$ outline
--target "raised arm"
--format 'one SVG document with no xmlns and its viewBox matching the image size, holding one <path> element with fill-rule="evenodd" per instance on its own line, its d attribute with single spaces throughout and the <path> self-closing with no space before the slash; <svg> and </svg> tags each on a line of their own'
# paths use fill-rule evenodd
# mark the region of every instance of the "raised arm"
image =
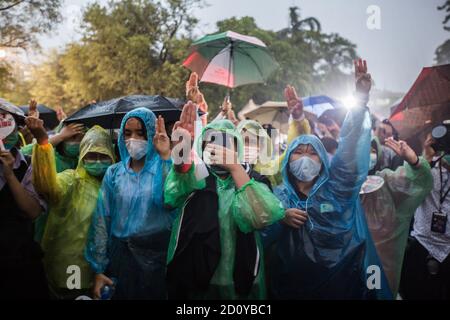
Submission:
<svg viewBox="0 0 450 320">
<path fill-rule="evenodd" d="M 367 104 L 371 87 L 371 77 L 367 70 L 367 62 L 360 59 L 355 62 L 355 77 L 357 105 L 349 110 L 342 126 L 339 139 L 339 146 L 331 163 L 330 174 L 330 191 L 334 193 L 336 198 L 340 200 L 343 204 L 352 202 L 358 195 L 362 184 L 365 180 L 367 176 L 369 168 L 371 133 L 371 121 Z"/>
<path fill-rule="evenodd" d="M 33 148 L 32 162 L 33 168 L 33 173 L 32 178 L 33 184 L 37 192 L 45 197 L 50 203 L 56 203 L 60 201 L 64 191 L 62 187 L 58 182 L 54 152 L 52 145 L 48 141 L 48 136 L 43 126 L 43 121 L 34 117 L 27 117 L 25 121 L 27 126 L 30 130 L 37 141 Z"/>
</svg>

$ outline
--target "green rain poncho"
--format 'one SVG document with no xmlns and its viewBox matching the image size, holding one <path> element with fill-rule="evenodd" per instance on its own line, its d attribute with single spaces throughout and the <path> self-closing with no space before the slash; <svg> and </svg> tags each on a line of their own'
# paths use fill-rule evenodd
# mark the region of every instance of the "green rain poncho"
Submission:
<svg viewBox="0 0 450 320">
<path fill-rule="evenodd" d="M 239 189 L 236 189 L 233 178 L 229 175 L 226 179 L 216 178 L 216 185 L 219 209 L 218 215 L 220 231 L 220 242 L 221 254 L 219 262 L 210 282 L 209 289 L 204 294 L 192 296 L 192 298 L 215 299 L 233 299 L 244 298 L 261 299 L 265 298 L 264 271 L 262 265 L 253 285 L 252 290 L 248 297 L 239 297 L 235 291 L 233 277 L 233 269 L 235 256 L 236 236 L 237 228 L 246 233 L 254 231 L 284 218 L 284 210 L 281 204 L 265 184 L 251 180 Z M 164 189 L 165 204 L 171 207 L 182 208 L 186 199 L 193 191 L 205 188 L 205 178 L 199 181 L 195 179 L 194 164 L 187 173 L 178 173 L 173 167 L 167 178 Z M 243 147 L 242 139 L 233 124 L 227 120 L 219 120 L 208 124 L 203 130 L 201 136 L 197 137 L 195 147 L 198 155 L 202 154 L 201 146 L 207 130 L 222 131 L 235 137 L 238 142 L 238 150 L 239 158 L 242 159 Z M 178 232 L 181 216 L 179 214 L 174 223 L 168 254 L 168 263 L 172 259 L 177 248 Z M 254 233 L 259 251 L 263 252 L 258 233 Z"/>
<path fill-rule="evenodd" d="M 101 181 L 87 173 L 83 166 L 83 159 L 87 153 L 92 152 L 100 153 L 108 156 L 114 161 L 113 150 L 110 137 L 107 131 L 98 126 L 93 126 L 85 135 L 80 145 L 80 155 L 78 165 L 75 170 L 66 170 L 57 174 L 54 158 L 54 150 L 51 144 L 41 145 L 35 144 L 33 152 L 33 183 L 37 191 L 46 197 L 50 205 L 48 219 L 41 244 L 45 254 L 44 262 L 48 278 L 51 285 L 56 288 L 67 288 L 67 281 L 68 277 L 67 268 L 72 265 L 79 266 L 81 271 L 81 288 L 85 289 L 90 287 L 93 274 L 83 255 L 87 237 L 87 233 L 96 204 Z"/>
<path fill-rule="evenodd" d="M 394 297 L 397 295 L 400 279 L 403 261 L 410 225 L 416 209 L 425 199 L 432 187 L 433 181 L 429 164 L 424 158 L 420 157 L 420 167 L 414 168 L 406 162 L 394 171 L 387 168 L 374 174 L 384 179 L 384 183 L 381 188 L 373 192 L 364 194 L 361 197 L 362 204 L 365 212 L 367 223 L 385 272 L 390 287 Z M 372 143 L 376 145 L 378 157 L 378 163 L 382 162 L 381 151 L 381 145 L 375 136 Z"/>
</svg>

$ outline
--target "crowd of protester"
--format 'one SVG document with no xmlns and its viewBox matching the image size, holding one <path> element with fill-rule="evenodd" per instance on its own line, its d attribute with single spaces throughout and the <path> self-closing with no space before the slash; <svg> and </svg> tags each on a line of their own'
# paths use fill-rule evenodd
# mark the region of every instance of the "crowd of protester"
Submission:
<svg viewBox="0 0 450 320">
<path fill-rule="evenodd" d="M 208 105 L 198 87 L 197 74 L 192 74 L 186 85 L 186 103 L 177 122 L 170 126 L 146 107 L 134 109 L 124 116 L 117 137 L 98 125 L 87 128 L 80 123 L 66 124 L 59 110 L 60 125 L 52 131 L 46 130 L 32 100 L 29 114 L 4 141 L 5 150 L 0 151 L 0 297 L 14 299 L 73 299 L 84 296 L 101 299 L 105 288 L 113 288 L 113 299 L 450 299 L 450 294 L 450 151 L 450 145 L 435 140 L 429 131 L 421 154 L 417 154 L 400 136 L 389 120 L 375 120 L 368 107 L 372 81 L 365 61 L 355 62 L 355 95 L 357 105 L 343 112 L 331 109 L 315 119 L 306 114 L 294 87 L 287 86 L 284 92 L 290 117 L 288 134 L 284 146 L 274 142 L 272 125 L 236 118 L 230 99 L 226 97 L 217 116 L 207 116 Z"/>
</svg>

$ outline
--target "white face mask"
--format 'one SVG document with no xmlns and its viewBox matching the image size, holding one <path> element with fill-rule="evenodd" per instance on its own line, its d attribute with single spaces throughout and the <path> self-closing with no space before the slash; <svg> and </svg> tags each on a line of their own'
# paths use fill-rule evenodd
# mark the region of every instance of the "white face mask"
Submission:
<svg viewBox="0 0 450 320">
<path fill-rule="evenodd" d="M 131 138 L 130 138 L 126 140 L 125 141 L 126 147 L 130 155 L 133 159 L 138 160 L 142 159 L 146 154 L 147 152 L 148 142 L 147 140 L 143 140 Z"/>
<path fill-rule="evenodd" d="M 312 181 L 313 179 L 319 175 L 321 168 L 321 163 L 319 163 L 307 156 L 304 156 L 300 158 L 289 163 L 290 172 L 295 176 L 298 180 L 306 182 Z"/>
<path fill-rule="evenodd" d="M 373 169 L 373 167 L 374 169 L 377 163 L 377 155 L 375 153 L 371 153 L 370 156 L 370 158 L 369 171 Z"/>
</svg>

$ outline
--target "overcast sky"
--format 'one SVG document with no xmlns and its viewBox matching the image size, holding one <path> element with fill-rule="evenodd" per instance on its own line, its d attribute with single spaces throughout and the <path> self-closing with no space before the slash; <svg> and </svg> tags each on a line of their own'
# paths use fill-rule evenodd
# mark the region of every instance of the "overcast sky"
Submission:
<svg viewBox="0 0 450 320">
<path fill-rule="evenodd" d="M 195 33 L 200 36 L 214 31 L 216 21 L 235 16 L 253 16 L 260 27 L 266 29 L 278 30 L 288 25 L 288 7 L 295 5 L 300 7 L 302 17 L 316 17 L 321 22 L 324 33 L 338 33 L 355 43 L 357 47 L 358 54 L 367 59 L 371 73 L 379 89 L 386 89 L 394 91 L 405 92 L 409 89 L 419 73 L 422 67 L 434 64 L 434 50 L 449 37 L 450 33 L 443 30 L 442 23 L 445 12 L 437 10 L 437 6 L 442 5 L 445 0 L 206 0 L 209 6 L 194 12 L 201 22 Z M 41 37 L 41 43 L 44 48 L 59 47 L 70 41 L 78 39 L 80 33 L 76 27 L 79 23 L 82 8 L 95 0 L 65 0 L 63 11 L 64 21 L 55 32 L 48 36 Z M 380 30 L 369 30 L 367 23 L 369 16 L 366 12 L 370 5 L 378 6 L 380 10 Z M 101 4 L 106 0 L 100 0 Z"/>
</svg>

